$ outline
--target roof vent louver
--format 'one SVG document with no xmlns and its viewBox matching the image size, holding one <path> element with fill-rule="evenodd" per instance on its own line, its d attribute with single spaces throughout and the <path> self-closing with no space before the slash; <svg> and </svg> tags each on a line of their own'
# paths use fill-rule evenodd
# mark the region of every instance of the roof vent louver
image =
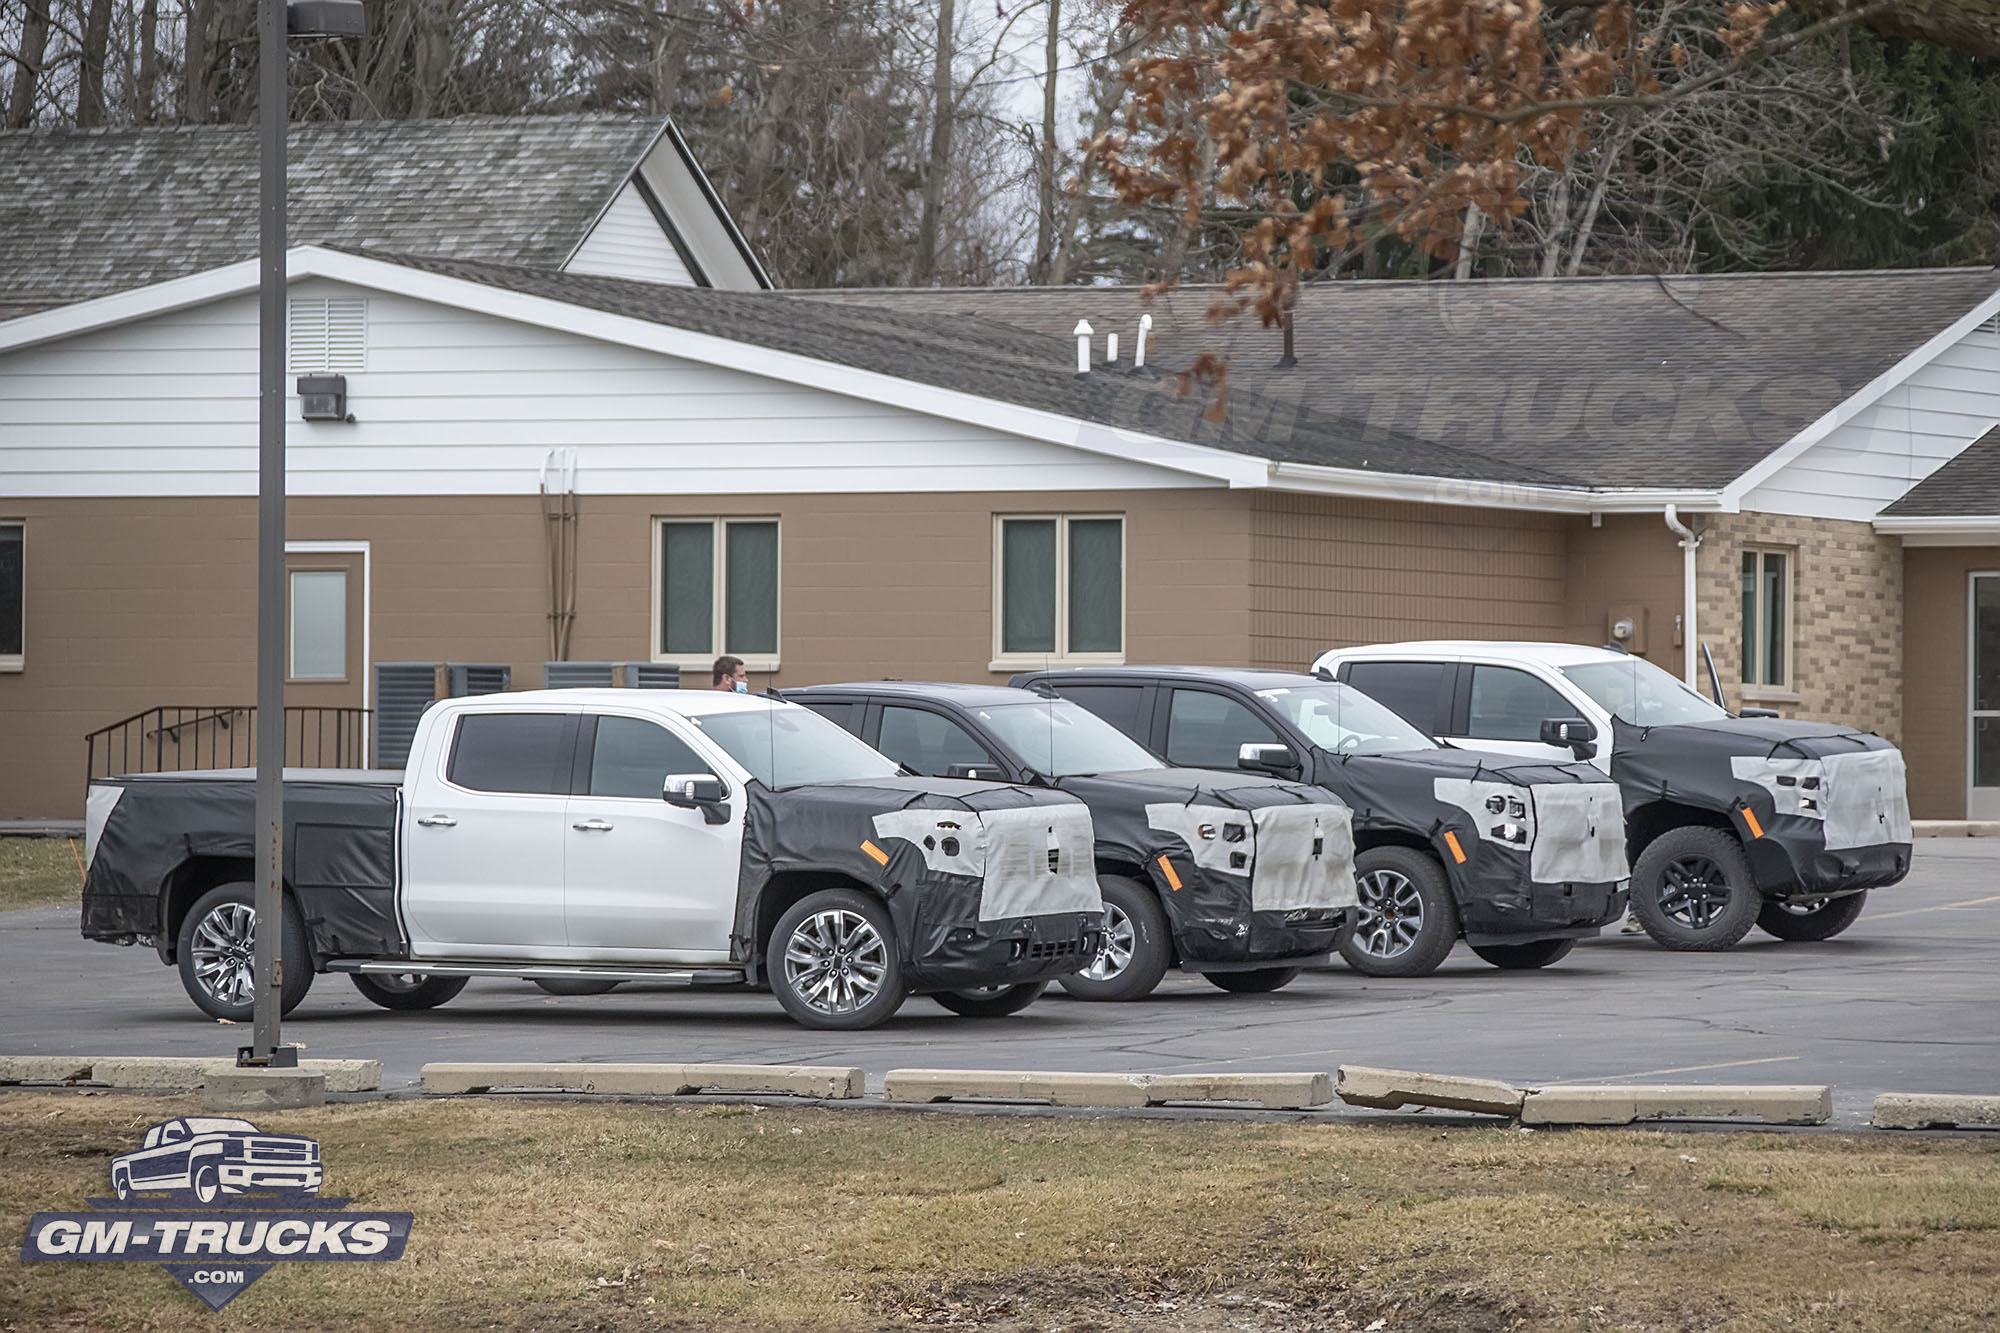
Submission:
<svg viewBox="0 0 2000 1333">
<path fill-rule="evenodd" d="M 505 692 L 511 684 L 511 666 L 500 664 L 413 662 L 387 662 L 375 664 L 375 720 L 373 768 L 394 769 L 405 768 L 417 725 L 424 711 L 438 699 Z"/>
<path fill-rule="evenodd" d="M 366 369 L 367 335 L 367 298 L 295 298 L 288 302 L 288 361 L 294 374 L 316 374 L 358 372 Z"/>
</svg>

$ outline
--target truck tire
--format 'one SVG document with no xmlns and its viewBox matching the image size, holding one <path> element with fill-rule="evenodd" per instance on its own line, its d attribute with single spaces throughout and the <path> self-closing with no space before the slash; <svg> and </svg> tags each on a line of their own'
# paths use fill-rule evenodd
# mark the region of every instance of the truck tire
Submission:
<svg viewBox="0 0 2000 1333">
<path fill-rule="evenodd" d="M 804 1026 L 824 1030 L 861 1030 L 882 1024 L 898 1010 L 908 995 L 892 919 L 879 899 L 852 889 L 830 889 L 813 893 L 791 907 L 780 918 L 768 942 L 766 958 L 770 986 L 787 1013 Z"/>
<path fill-rule="evenodd" d="M 1417 977 L 1433 973 L 1449 955 L 1459 935 L 1459 918 L 1444 869 L 1436 859 L 1423 851 L 1401 846 L 1381 846 L 1361 852 L 1354 858 L 1359 904 L 1356 928 L 1344 939 L 1340 952 L 1350 968 L 1365 975 L 1380 977 Z"/>
<path fill-rule="evenodd" d="M 1099 875 L 1099 884 L 1106 911 L 1104 938 L 1098 953 L 1082 971 L 1060 978 L 1059 983 L 1071 996 L 1085 1000 L 1115 1002 L 1142 999 L 1157 988 L 1173 958 L 1168 922 L 1153 888 L 1128 876 Z"/>
<path fill-rule="evenodd" d="M 223 1192 L 220 1182 L 218 1169 L 213 1163 L 205 1162 L 195 1168 L 191 1180 L 191 1191 L 201 1204 L 212 1204 Z"/>
<path fill-rule="evenodd" d="M 1754 883 L 1746 855 L 1732 832 L 1708 826 L 1684 826 L 1664 832 L 1647 845 L 1634 866 L 1631 884 L 1631 909 L 1647 933 L 1663 947 L 1678 951 L 1721 951 L 1736 945 L 1757 921 L 1763 900 Z"/>
<path fill-rule="evenodd" d="M 1506 945 L 1471 945 L 1472 952 L 1491 965 L 1504 970 L 1525 970 L 1546 967 L 1566 957 L 1573 950 L 1575 939 L 1565 938 L 1531 941 Z"/>
<path fill-rule="evenodd" d="M 409 1011 L 435 1008 L 454 998 L 463 991 L 470 978 L 463 977 L 432 976 L 418 973 L 376 974 L 353 973 L 351 978 L 359 994 L 373 1003 L 388 1010 Z"/>
<path fill-rule="evenodd" d="M 1854 923 L 1865 906 L 1866 890 L 1822 902 L 1812 910 L 1800 910 L 1780 902 L 1767 900 L 1759 912 L 1757 923 L 1762 930 L 1779 939 L 1790 941 L 1820 941 L 1833 938 Z"/>
<path fill-rule="evenodd" d="M 1224 991 L 1239 994 L 1253 994 L 1274 992 L 1289 984 L 1301 974 L 1303 969 L 1296 967 L 1280 967 L 1245 971 L 1204 973 L 1204 978 L 1211 984 Z"/>
<path fill-rule="evenodd" d="M 961 1016 L 980 1018 L 1004 1017 L 1021 1012 L 1034 1003 L 1046 989 L 1045 981 L 1016 985 L 1005 985 L 936 993 L 931 998 L 946 1009 Z"/>
<path fill-rule="evenodd" d="M 177 937 L 176 959 L 184 987 L 197 1006 L 212 1017 L 237 1022 L 252 1021 L 254 1006 L 254 886 L 244 881 L 217 886 L 200 897 L 184 918 Z M 288 895 L 283 913 L 281 1013 L 289 1014 L 308 993 L 314 978 L 300 914 Z"/>
<path fill-rule="evenodd" d="M 559 978 L 533 979 L 533 984 L 549 995 L 569 997 L 599 995 L 611 992 L 621 983 L 617 981 Z"/>
</svg>

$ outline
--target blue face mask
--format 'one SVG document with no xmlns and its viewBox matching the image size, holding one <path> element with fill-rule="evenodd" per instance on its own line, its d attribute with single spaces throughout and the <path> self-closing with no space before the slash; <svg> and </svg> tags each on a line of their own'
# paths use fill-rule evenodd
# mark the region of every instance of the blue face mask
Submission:
<svg viewBox="0 0 2000 1333">
<path fill-rule="evenodd" d="M 733 691 L 740 694 L 749 692 L 748 689 L 747 681 L 738 681 L 734 683 Z"/>
</svg>

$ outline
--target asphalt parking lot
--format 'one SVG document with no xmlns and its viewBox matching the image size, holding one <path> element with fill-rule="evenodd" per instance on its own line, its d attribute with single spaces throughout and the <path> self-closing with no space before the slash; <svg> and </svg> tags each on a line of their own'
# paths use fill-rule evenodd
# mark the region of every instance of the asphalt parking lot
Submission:
<svg viewBox="0 0 2000 1333">
<path fill-rule="evenodd" d="M 477 981 L 445 1008 L 402 1015 L 366 1003 L 343 976 L 321 976 L 283 1031 L 313 1056 L 380 1059 L 386 1090 L 411 1087 L 423 1062 L 446 1060 L 715 1061 L 862 1065 L 874 1090 L 891 1067 L 935 1067 L 1167 1072 L 1316 1070 L 1350 1062 L 1499 1078 L 1525 1084 L 1608 1081 L 1826 1083 L 1835 1086 L 1836 1124 L 1864 1123 L 1874 1094 L 1884 1090 L 2000 1094 L 2000 839 L 1922 840 L 1910 879 L 1873 895 L 1866 913 L 1844 936 L 1822 944 L 1782 944 L 1756 931 L 1727 954 L 1669 954 L 1642 936 L 1604 935 L 1543 972 L 1500 973 L 1460 948 L 1437 974 L 1420 980 L 1371 980 L 1337 967 L 1310 973 L 1272 996 L 1228 996 L 1197 977 L 1175 975 L 1147 1002 L 1086 1005 L 1055 991 L 1016 1018 L 965 1021 L 918 997 L 885 1027 L 855 1034 L 809 1032 L 786 1019 L 771 996 L 628 984 L 608 996 L 554 998 L 521 981 Z M 70 908 L 0 912 L 0 1054 L 231 1055 L 250 1033 L 204 1018 L 149 949 L 117 949 L 82 940 Z"/>
</svg>

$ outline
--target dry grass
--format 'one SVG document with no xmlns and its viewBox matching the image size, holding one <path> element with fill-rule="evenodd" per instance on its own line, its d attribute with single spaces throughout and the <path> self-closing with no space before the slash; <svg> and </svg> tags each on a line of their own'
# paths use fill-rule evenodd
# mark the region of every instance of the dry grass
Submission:
<svg viewBox="0 0 2000 1333">
<path fill-rule="evenodd" d="M 77 858 L 81 849 L 63 838 L 0 838 L 0 910 L 80 903 L 82 881 Z"/>
<path fill-rule="evenodd" d="M 399 1264 L 284 1266 L 214 1317 L 152 1265 L 8 1265 L 0 1291 L 0 1325 L 22 1328 L 727 1329 L 962 1327 L 1081 1330 L 1414 1329 L 1990 1329 L 2000 1322 L 2000 1142 L 1742 1134 L 1575 1133 L 925 1115 L 818 1110 L 457 1101 L 359 1104 L 265 1117 L 262 1123 L 322 1139 L 332 1193 L 417 1214 L 409 1253 Z M 195 1109 L 191 1100 L 20 1093 L 0 1097 L 0 1231 L 18 1237 L 34 1209 L 69 1209 L 105 1188 L 107 1163 L 154 1120 Z"/>
</svg>

